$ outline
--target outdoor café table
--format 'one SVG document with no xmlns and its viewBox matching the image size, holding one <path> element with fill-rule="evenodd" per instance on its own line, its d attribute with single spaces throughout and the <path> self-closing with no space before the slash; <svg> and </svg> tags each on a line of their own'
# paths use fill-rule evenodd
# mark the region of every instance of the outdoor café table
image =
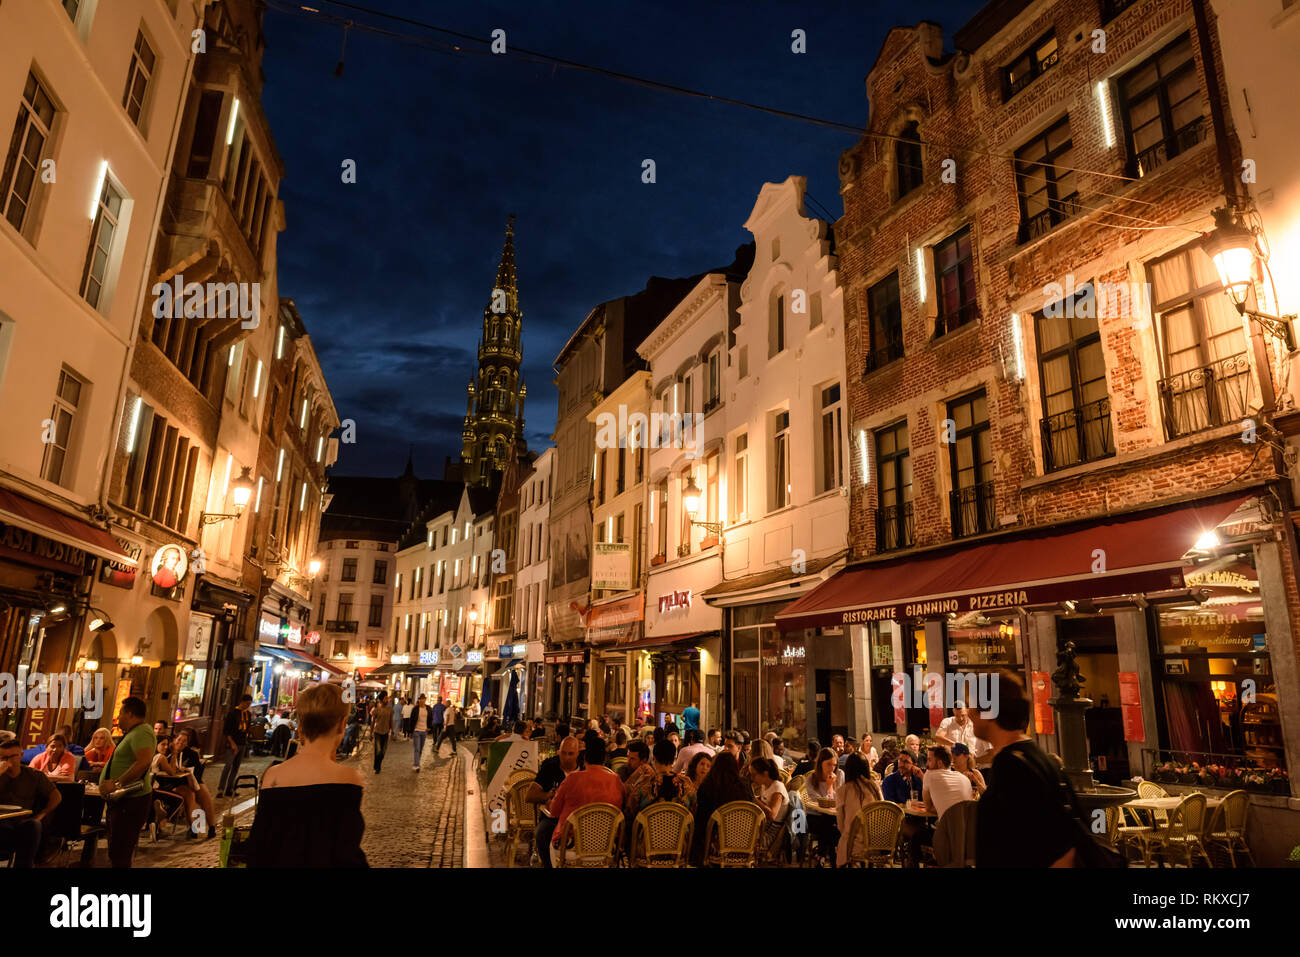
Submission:
<svg viewBox="0 0 1300 957">
<path fill-rule="evenodd" d="M 937 819 L 938 815 L 936 811 L 931 808 L 924 805 L 909 801 L 903 805 L 904 813 L 910 816 L 922 818 Z"/>
<path fill-rule="evenodd" d="M 1126 802 L 1124 806 L 1142 810 L 1154 811 L 1159 810 L 1167 811 L 1175 809 L 1183 799 L 1179 795 L 1160 798 L 1139 798 Z M 1213 809 L 1222 804 L 1222 798 L 1207 798 L 1207 809 Z"/>
<path fill-rule="evenodd" d="M 809 800 L 803 804 L 804 810 L 810 813 L 833 816 L 837 814 L 834 806 L 828 807 L 823 807 L 814 800 Z"/>
</svg>

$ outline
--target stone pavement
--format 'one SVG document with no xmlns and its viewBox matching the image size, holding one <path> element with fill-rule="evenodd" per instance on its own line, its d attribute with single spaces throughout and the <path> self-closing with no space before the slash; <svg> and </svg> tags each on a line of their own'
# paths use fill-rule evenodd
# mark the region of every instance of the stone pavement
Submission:
<svg viewBox="0 0 1300 957">
<path fill-rule="evenodd" d="M 420 773 L 412 770 L 412 746 L 408 740 L 390 741 L 382 772 L 374 775 L 371 745 L 368 741 L 363 752 L 345 760 L 361 769 L 366 785 L 361 808 L 366 822 L 362 846 L 371 867 L 461 867 L 465 865 L 465 815 L 468 801 L 462 748 L 455 757 L 434 757 L 431 746 L 425 748 Z M 220 836 L 207 841 L 188 839 L 178 827 L 169 834 L 165 830 L 155 842 L 143 831 L 134 863 L 136 867 L 159 868 L 219 867 Z M 217 798 L 217 814 L 222 816 L 231 804 L 248 807 L 236 816 L 239 824 L 251 824 L 253 816 L 250 792 L 244 791 L 237 802 Z M 270 758 L 249 758 L 240 770 L 260 775 L 270 763 Z M 495 847 L 491 856 L 493 866 L 503 866 L 505 856 Z M 214 776 L 209 788 L 219 779 L 220 767 L 214 764 L 204 776 Z M 107 867 L 107 857 L 102 841 L 96 864 Z M 468 798 L 478 813 L 478 793 Z"/>
</svg>

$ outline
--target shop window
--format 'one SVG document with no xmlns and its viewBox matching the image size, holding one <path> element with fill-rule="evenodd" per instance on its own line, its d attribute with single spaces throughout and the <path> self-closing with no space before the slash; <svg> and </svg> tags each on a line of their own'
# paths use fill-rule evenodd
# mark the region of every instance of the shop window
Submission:
<svg viewBox="0 0 1300 957">
<path fill-rule="evenodd" d="M 204 691 L 206 686 L 207 668 L 195 667 L 190 671 L 183 673 L 177 695 L 177 703 L 173 720 L 182 720 L 201 716 Z"/>
<path fill-rule="evenodd" d="M 1259 581 L 1250 552 L 1219 556 L 1185 572 L 1185 582 L 1195 592 L 1208 592 L 1203 601 L 1159 606 L 1153 668 L 1158 691 L 1161 750 L 1155 776 L 1158 781 L 1171 772 L 1185 777 L 1192 763 L 1235 769 L 1218 785 L 1287 793 L 1282 773 L 1286 765 L 1279 711 L 1277 680 L 1271 663 Z"/>
<path fill-rule="evenodd" d="M 805 747 L 807 740 L 807 687 L 806 648 L 803 639 L 784 635 L 775 628 L 766 627 L 762 630 L 762 712 L 759 733 L 774 732 L 790 747 L 797 750 Z"/>
</svg>

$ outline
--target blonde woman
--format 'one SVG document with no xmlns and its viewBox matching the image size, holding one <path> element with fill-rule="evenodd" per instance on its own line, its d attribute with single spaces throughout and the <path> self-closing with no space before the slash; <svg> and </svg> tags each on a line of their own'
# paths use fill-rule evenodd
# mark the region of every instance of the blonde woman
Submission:
<svg viewBox="0 0 1300 957">
<path fill-rule="evenodd" d="M 84 753 L 84 757 L 88 768 L 98 771 L 111 759 L 114 749 L 109 729 L 99 728 L 93 732 L 90 742 Z"/>
<path fill-rule="evenodd" d="M 369 866 L 361 846 L 365 825 L 361 810 L 363 780 L 359 769 L 339 765 L 336 757 L 350 709 L 339 685 L 319 683 L 297 693 L 300 746 L 295 756 L 265 771 L 250 841 L 249 867 L 303 867 L 324 868 Z"/>
</svg>

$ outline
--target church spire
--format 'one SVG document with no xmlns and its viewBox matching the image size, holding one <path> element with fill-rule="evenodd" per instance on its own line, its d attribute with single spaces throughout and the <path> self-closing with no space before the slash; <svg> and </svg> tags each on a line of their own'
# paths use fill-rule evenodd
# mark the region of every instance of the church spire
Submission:
<svg viewBox="0 0 1300 957">
<path fill-rule="evenodd" d="M 485 484 L 493 471 L 504 469 L 508 460 L 516 454 L 516 444 L 522 437 L 522 398 L 524 391 L 520 371 L 522 359 L 522 313 L 519 306 L 514 249 L 514 214 L 508 217 L 503 247 L 494 283 L 484 313 L 478 352 L 478 371 L 467 387 L 467 413 L 464 426 L 462 459 L 466 481 L 470 484 Z"/>
</svg>

